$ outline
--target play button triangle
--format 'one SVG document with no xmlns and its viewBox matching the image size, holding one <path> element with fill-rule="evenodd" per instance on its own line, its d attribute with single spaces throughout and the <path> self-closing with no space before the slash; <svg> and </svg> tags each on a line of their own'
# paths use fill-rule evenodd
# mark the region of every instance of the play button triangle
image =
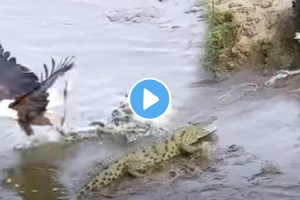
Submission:
<svg viewBox="0 0 300 200">
<path fill-rule="evenodd" d="M 147 109 L 159 101 L 159 98 L 148 90 L 146 89 L 144 89 L 143 92 L 143 109 L 145 110 Z"/>
</svg>

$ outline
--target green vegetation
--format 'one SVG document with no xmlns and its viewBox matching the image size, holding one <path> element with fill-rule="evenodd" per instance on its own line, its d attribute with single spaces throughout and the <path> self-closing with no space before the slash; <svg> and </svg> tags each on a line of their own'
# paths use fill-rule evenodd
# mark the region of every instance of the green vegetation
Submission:
<svg viewBox="0 0 300 200">
<path fill-rule="evenodd" d="M 236 41 L 236 37 L 235 28 L 233 21 L 233 14 L 229 11 L 221 11 L 215 10 L 214 7 L 208 9 L 208 29 L 209 29 L 205 52 L 203 60 L 203 66 L 207 69 L 213 72 L 220 72 L 224 71 L 229 70 L 227 64 L 222 62 L 220 58 L 221 53 L 233 47 Z"/>
</svg>

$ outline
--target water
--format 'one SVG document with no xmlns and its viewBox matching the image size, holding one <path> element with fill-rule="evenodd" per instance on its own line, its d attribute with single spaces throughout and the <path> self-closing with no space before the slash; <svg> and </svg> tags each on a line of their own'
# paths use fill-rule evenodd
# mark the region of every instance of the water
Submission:
<svg viewBox="0 0 300 200">
<path fill-rule="evenodd" d="M 57 60 L 65 56 L 76 55 L 76 77 L 72 83 L 74 98 L 72 102 L 75 106 L 71 108 L 74 114 L 68 117 L 70 126 L 76 126 L 85 125 L 92 121 L 107 118 L 113 109 L 117 107 L 119 103 L 135 82 L 142 78 L 153 77 L 161 80 L 169 87 L 172 97 L 172 106 L 175 110 L 180 108 L 188 98 L 189 91 L 188 86 L 193 80 L 198 80 L 206 77 L 205 73 L 199 73 L 198 61 L 205 33 L 205 25 L 202 19 L 196 17 L 204 15 L 200 7 L 195 7 L 196 2 L 188 1 L 175 1 L 161 2 L 157 1 L 141 2 L 129 0 L 125 1 L 77 1 L 73 0 L 55 1 L 29 1 L 25 3 L 18 0 L 1 2 L 0 9 L 1 42 L 5 49 L 11 51 L 18 61 L 38 74 L 42 71 L 42 63 L 50 63 L 50 56 Z M 11 151 L 14 145 L 24 139 L 18 129 L 15 122 L 4 118 L 1 123 L 3 135 L 0 155 L 4 155 L 1 160 L 2 178 L 13 177 L 13 185 L 17 184 L 16 190 L 25 199 L 56 199 L 60 192 L 53 192 L 52 188 L 61 186 L 55 176 L 61 173 L 67 179 L 72 170 L 79 171 L 95 159 L 106 156 L 116 149 L 110 146 L 105 149 L 105 145 L 93 144 L 84 147 L 80 146 L 62 147 L 58 145 L 34 149 L 22 154 Z M 169 123 L 166 117 L 160 124 Z M 72 169 L 72 162 L 76 162 L 76 169 Z M 196 8 L 199 12 L 187 12 Z M 7 199 L 7 195 L 2 191 L 3 197 Z M 177 114 L 171 111 L 169 116 Z M 12 192 L 9 187 L 5 192 Z"/>
<path fill-rule="evenodd" d="M 220 149 L 211 170 L 191 179 L 180 179 L 173 183 L 147 185 L 139 179 L 131 179 L 121 182 L 120 186 L 124 191 L 133 190 L 113 199 L 147 199 L 240 199 L 299 199 L 299 164 L 298 160 L 299 150 L 299 108 L 298 93 L 280 89 L 268 89 L 256 90 L 250 83 L 262 84 L 265 78 L 255 73 L 245 72 L 220 83 L 201 82 L 212 76 L 200 68 L 198 61 L 202 51 L 206 32 L 203 10 L 203 6 L 195 6 L 196 2 L 187 0 L 170 0 L 163 2 L 156 1 L 116 0 L 107 1 L 91 0 L 62 0 L 58 1 L 32 0 L 25 1 L 15 0 L 3 0 L 0 6 L 0 28 L 1 43 L 22 63 L 38 74 L 42 71 L 42 62 L 50 63 L 50 57 L 57 59 L 70 55 L 76 55 L 77 67 L 73 84 L 73 94 L 71 112 L 68 123 L 72 126 L 85 125 L 91 121 L 107 118 L 135 82 L 141 78 L 150 77 L 158 78 L 169 87 L 172 97 L 172 109 L 168 115 L 157 123 L 169 128 L 188 121 L 211 116 L 218 116 L 217 142 L 214 147 Z M 13 120 L 2 118 L 0 124 L 2 132 L 0 150 L 0 177 L 11 183 L 2 185 L 0 189 L 0 199 L 11 199 L 38 200 L 42 199 L 55 200 L 65 196 L 62 190 L 69 187 L 80 178 L 80 173 L 89 166 L 92 161 L 108 156 L 123 149 L 118 144 L 110 143 L 100 144 L 96 141 L 85 144 L 71 145 L 50 144 L 22 152 L 13 152 L 12 147 L 24 138 Z M 282 174 L 268 173 L 258 175 L 267 163 L 272 163 Z M 243 151 L 232 154 L 226 149 L 233 144 L 241 146 Z M 185 162 L 178 163 L 179 169 Z M 123 192 L 119 189 L 113 192 Z"/>
</svg>

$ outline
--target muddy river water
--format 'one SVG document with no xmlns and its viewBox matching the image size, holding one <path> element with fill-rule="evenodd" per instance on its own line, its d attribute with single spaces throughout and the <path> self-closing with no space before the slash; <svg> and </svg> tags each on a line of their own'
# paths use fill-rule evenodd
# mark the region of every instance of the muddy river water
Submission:
<svg viewBox="0 0 300 200">
<path fill-rule="evenodd" d="M 130 0 L 113 0 L 109 1 L 91 0 L 61 0 L 45 1 L 29 0 L 25 2 L 20 0 L 4 0 L 0 6 L 0 27 L 1 43 L 17 57 L 18 61 L 38 73 L 42 71 L 41 64 L 49 61 L 50 56 L 57 58 L 68 55 L 75 55 L 77 59 L 77 78 L 74 84 L 74 94 L 76 103 L 74 115 L 69 120 L 70 125 L 77 126 L 108 117 L 136 81 L 146 77 L 155 77 L 167 84 L 172 94 L 172 110 L 165 118 L 157 123 L 167 127 L 174 127 L 187 121 L 209 116 L 217 116 L 217 138 L 214 145 L 217 153 L 215 160 L 210 169 L 198 176 L 188 179 L 182 179 L 166 184 L 152 184 L 148 187 L 138 182 L 133 181 L 127 186 L 133 189 L 113 198 L 130 200 L 179 199 L 224 199 L 228 200 L 245 199 L 278 199 L 282 200 L 299 199 L 300 180 L 299 175 L 300 134 L 299 105 L 297 91 L 292 92 L 282 89 L 257 89 L 254 85 L 262 83 L 265 78 L 254 73 L 244 72 L 219 83 L 207 80 L 213 77 L 199 67 L 199 58 L 202 53 L 206 30 L 203 7 L 200 2 L 189 0 L 144 1 Z M 117 144 L 101 144 L 94 142 L 80 145 L 66 145 L 52 144 L 22 152 L 13 151 L 12 147 L 21 137 L 15 122 L 4 118 L 0 124 L 2 133 L 0 145 L 0 177 L 13 187 L 3 184 L 0 189 L 0 199 L 49 200 L 63 199 L 65 195 L 62 188 L 67 187 L 77 180 L 81 171 L 91 162 L 100 157 L 104 157 L 119 149 Z M 96 199 L 107 199 L 100 197 Z"/>
</svg>

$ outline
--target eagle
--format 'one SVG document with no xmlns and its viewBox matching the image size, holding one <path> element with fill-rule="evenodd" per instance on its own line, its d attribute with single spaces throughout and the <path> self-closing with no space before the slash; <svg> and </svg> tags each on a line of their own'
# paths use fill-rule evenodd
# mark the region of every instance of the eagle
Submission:
<svg viewBox="0 0 300 200">
<path fill-rule="evenodd" d="M 53 127 L 54 126 L 50 120 L 45 114 L 49 103 L 49 90 L 56 80 L 74 67 L 74 56 L 64 58 L 57 64 L 53 58 L 51 58 L 51 67 L 43 63 L 44 73 L 39 77 L 28 68 L 18 63 L 15 57 L 13 57 L 9 51 L 5 51 L 0 42 L 0 104 L 3 103 L 0 107 L 4 105 L 7 109 L 16 113 L 16 120 L 20 128 L 27 136 L 31 136 L 35 134 L 32 125 L 44 126 L 48 125 Z M 63 94 L 65 98 L 67 93 L 66 87 Z M 62 131 L 59 132 L 63 135 Z"/>
</svg>

